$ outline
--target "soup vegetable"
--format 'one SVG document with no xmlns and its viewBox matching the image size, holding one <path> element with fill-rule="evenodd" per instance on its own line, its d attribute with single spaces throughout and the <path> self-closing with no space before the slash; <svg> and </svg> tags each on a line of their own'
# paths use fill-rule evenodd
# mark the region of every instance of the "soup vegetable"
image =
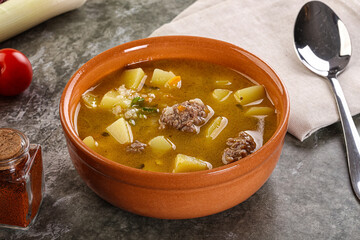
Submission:
<svg viewBox="0 0 360 240">
<path fill-rule="evenodd" d="M 103 78 L 98 85 L 93 87 L 83 94 L 80 103 L 80 109 L 77 116 L 77 132 L 86 145 L 101 155 L 116 162 L 132 167 L 150 171 L 179 173 L 196 171 L 209 169 L 240 160 L 260 148 L 273 134 L 277 126 L 276 110 L 268 97 L 264 87 L 255 83 L 236 71 L 214 64 L 190 60 L 160 60 L 135 64 L 119 70 Z"/>
</svg>

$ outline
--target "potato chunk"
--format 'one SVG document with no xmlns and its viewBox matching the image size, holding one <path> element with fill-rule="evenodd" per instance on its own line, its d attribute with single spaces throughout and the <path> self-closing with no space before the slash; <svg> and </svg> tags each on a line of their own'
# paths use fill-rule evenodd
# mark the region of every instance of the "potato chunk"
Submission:
<svg viewBox="0 0 360 240">
<path fill-rule="evenodd" d="M 120 118 L 117 120 L 106 128 L 106 129 L 110 134 L 113 137 L 121 144 L 129 143 L 133 142 L 133 136 L 132 132 L 131 127 L 128 122 L 126 122 L 124 118 Z"/>
<path fill-rule="evenodd" d="M 149 145 L 153 151 L 154 152 L 161 155 L 166 153 L 167 152 L 172 149 L 175 149 L 175 145 L 168 139 L 163 136 L 159 136 L 155 137 L 148 142 Z"/>
<path fill-rule="evenodd" d="M 221 86 L 227 86 L 232 84 L 232 82 L 228 80 L 216 80 L 215 83 L 216 85 Z"/>
<path fill-rule="evenodd" d="M 102 98 L 99 107 L 105 109 L 109 109 L 113 107 L 117 102 L 117 98 L 119 95 L 119 93 L 118 92 L 114 90 L 109 90 Z"/>
<path fill-rule="evenodd" d="M 215 118 L 208 129 L 207 128 L 207 132 L 206 136 L 207 138 L 211 138 L 213 140 L 216 138 L 227 125 L 228 124 L 228 120 L 226 117 L 222 117 L 220 116 L 216 118 Z"/>
<path fill-rule="evenodd" d="M 174 165 L 173 173 L 178 173 L 191 172 L 205 170 L 212 169 L 212 165 L 208 162 L 204 161 L 194 157 L 189 156 L 182 154 L 177 154 Z"/>
<path fill-rule="evenodd" d="M 175 77 L 175 74 L 170 71 L 166 71 L 159 69 L 154 69 L 152 77 L 150 81 L 150 85 L 151 84 L 158 87 L 164 87 L 167 82 Z"/>
<path fill-rule="evenodd" d="M 232 91 L 225 89 L 216 89 L 212 92 L 212 96 L 217 100 L 220 102 L 222 102 L 226 100 L 230 95 L 232 92 Z"/>
<path fill-rule="evenodd" d="M 160 172 L 167 172 L 167 169 L 163 167 L 164 163 L 160 160 L 156 160 L 150 159 L 144 163 L 144 167 L 142 169 L 147 171 Z"/>
<path fill-rule="evenodd" d="M 98 144 L 94 139 L 92 136 L 87 136 L 87 137 L 83 139 L 83 141 L 89 148 L 94 149 L 98 146 Z"/>
<path fill-rule="evenodd" d="M 263 107 L 253 106 L 255 107 L 251 107 L 243 114 L 246 116 L 260 116 L 269 115 L 274 113 L 274 109 L 270 107 Z"/>
<path fill-rule="evenodd" d="M 121 82 L 124 82 L 126 88 L 135 90 L 136 91 L 140 91 L 142 88 L 144 84 L 146 77 L 144 72 L 142 68 L 134 68 L 136 69 L 132 69 L 126 70 L 121 74 L 120 79 Z"/>
<path fill-rule="evenodd" d="M 255 85 L 257 86 L 253 86 L 245 88 L 239 90 L 234 93 L 234 96 L 237 102 L 238 102 L 242 105 L 245 105 L 264 98 L 265 96 L 265 88 L 261 85 Z"/>
<path fill-rule="evenodd" d="M 122 108 L 126 108 L 130 107 L 131 103 L 131 99 L 127 99 L 118 93 L 118 91 L 114 90 L 110 90 L 104 95 L 100 102 L 99 107 L 105 109 L 110 109 L 117 105 L 121 106 Z"/>
</svg>

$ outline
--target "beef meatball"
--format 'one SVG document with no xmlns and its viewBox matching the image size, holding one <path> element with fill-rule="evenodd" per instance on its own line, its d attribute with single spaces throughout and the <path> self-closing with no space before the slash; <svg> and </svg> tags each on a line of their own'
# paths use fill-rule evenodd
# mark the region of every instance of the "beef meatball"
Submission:
<svg viewBox="0 0 360 240">
<path fill-rule="evenodd" d="M 230 146 L 224 150 L 222 157 L 222 161 L 224 164 L 228 164 L 232 162 L 237 161 L 245 157 L 254 152 L 255 148 L 256 148 L 256 144 L 252 136 L 247 133 L 243 131 L 239 133 L 238 137 L 234 138 L 227 138 L 226 145 Z"/>
<path fill-rule="evenodd" d="M 202 101 L 199 99 L 195 99 L 176 104 L 172 106 L 164 108 L 160 117 L 159 121 L 160 125 L 160 129 L 164 129 L 166 127 L 171 127 L 181 131 L 188 132 L 198 132 L 201 125 L 205 123 L 205 120 L 209 111 Z"/>
<path fill-rule="evenodd" d="M 126 151 L 129 152 L 136 153 L 140 153 L 144 151 L 146 146 L 148 145 L 137 140 L 135 140 L 135 141 L 126 147 Z"/>
</svg>

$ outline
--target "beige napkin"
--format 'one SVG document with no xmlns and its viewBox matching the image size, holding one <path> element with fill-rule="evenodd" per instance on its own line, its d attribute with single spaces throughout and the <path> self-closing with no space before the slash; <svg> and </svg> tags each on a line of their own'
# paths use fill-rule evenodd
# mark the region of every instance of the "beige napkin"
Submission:
<svg viewBox="0 0 360 240">
<path fill-rule="evenodd" d="M 304 0 L 293 1 L 283 0 L 227 0 L 223 1 L 213 0 L 198 0 L 171 22 L 161 27 L 151 34 L 151 36 L 168 35 L 194 35 L 218 39 L 232 43 L 253 53 L 269 64 L 279 75 L 284 82 L 289 92 L 291 104 L 291 110 L 289 126 L 289 132 L 302 141 L 314 132 L 339 120 L 335 101 L 326 80 L 312 73 L 300 62 L 295 53 L 293 43 L 293 28 L 296 17 L 301 7 L 308 1 Z M 347 68 L 339 77 L 340 83 L 344 91 L 348 104 L 353 115 L 360 113 L 360 32 L 359 28 L 360 22 L 360 0 L 324 0 L 339 16 L 348 28 L 352 41 L 353 56 Z"/>
</svg>

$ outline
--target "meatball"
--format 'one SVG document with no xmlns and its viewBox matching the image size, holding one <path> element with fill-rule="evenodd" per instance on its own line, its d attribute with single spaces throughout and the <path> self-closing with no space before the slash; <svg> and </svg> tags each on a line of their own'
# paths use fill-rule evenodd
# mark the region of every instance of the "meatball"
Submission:
<svg viewBox="0 0 360 240">
<path fill-rule="evenodd" d="M 225 165 L 232 162 L 237 161 L 245 157 L 254 152 L 255 148 L 256 148 L 256 144 L 252 136 L 247 133 L 243 131 L 239 133 L 238 137 L 234 138 L 231 138 L 227 139 L 226 143 L 229 147 L 224 150 L 222 157 L 222 161 Z"/>
<path fill-rule="evenodd" d="M 195 99 L 176 104 L 172 106 L 164 108 L 160 117 L 159 121 L 160 125 L 160 129 L 164 129 L 166 127 L 171 127 L 181 131 L 188 132 L 194 132 L 199 133 L 199 126 L 204 124 L 209 111 L 202 101 L 199 99 Z"/>
<path fill-rule="evenodd" d="M 129 152 L 136 153 L 140 153 L 144 151 L 146 146 L 148 145 L 137 140 L 135 140 L 135 141 L 126 147 L 126 151 Z"/>
</svg>

